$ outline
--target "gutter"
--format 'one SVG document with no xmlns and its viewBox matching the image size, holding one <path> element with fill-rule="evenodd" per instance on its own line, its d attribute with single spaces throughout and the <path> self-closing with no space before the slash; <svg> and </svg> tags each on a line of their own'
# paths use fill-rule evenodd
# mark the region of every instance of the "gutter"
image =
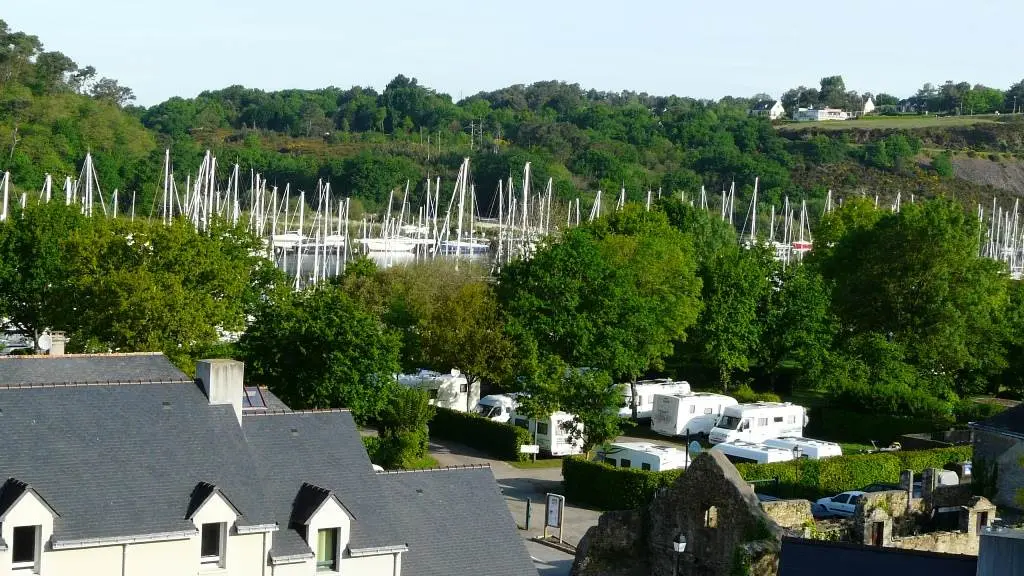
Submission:
<svg viewBox="0 0 1024 576">
<path fill-rule="evenodd" d="M 311 552 L 307 553 L 275 556 L 271 554 L 270 558 L 270 563 L 275 566 L 279 565 L 288 564 L 300 563 L 315 556 Z"/>
<path fill-rule="evenodd" d="M 197 529 L 132 536 L 122 536 L 98 538 L 87 538 L 70 540 L 52 540 L 52 550 L 64 550 L 112 545 L 131 544 L 187 539 L 199 534 Z"/>
<path fill-rule="evenodd" d="M 236 530 L 237 534 L 242 535 L 261 533 L 275 532 L 279 530 L 279 526 L 275 523 L 274 524 L 270 524 L 248 525 L 240 526 L 236 524 Z"/>
<path fill-rule="evenodd" d="M 362 557 L 399 553 L 408 551 L 407 545 L 401 545 L 387 546 L 379 547 L 357 548 L 349 548 L 350 557 Z"/>
</svg>

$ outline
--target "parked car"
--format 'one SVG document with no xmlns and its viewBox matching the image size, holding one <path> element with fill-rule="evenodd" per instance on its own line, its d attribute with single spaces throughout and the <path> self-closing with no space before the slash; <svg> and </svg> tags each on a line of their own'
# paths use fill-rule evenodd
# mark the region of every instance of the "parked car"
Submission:
<svg viewBox="0 0 1024 576">
<path fill-rule="evenodd" d="M 832 497 L 820 498 L 812 507 L 812 513 L 816 518 L 839 517 L 851 517 L 860 499 L 864 492 L 860 491 L 847 491 Z"/>
</svg>

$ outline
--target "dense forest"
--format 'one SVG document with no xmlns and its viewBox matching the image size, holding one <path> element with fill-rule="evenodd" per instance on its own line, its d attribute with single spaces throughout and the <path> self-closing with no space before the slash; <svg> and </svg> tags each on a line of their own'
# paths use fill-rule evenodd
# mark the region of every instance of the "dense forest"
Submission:
<svg viewBox="0 0 1024 576">
<path fill-rule="evenodd" d="M 763 203 L 780 205 L 784 196 L 820 202 L 829 188 L 841 193 L 945 195 L 971 202 L 997 194 L 994 190 L 952 177 L 942 162 L 922 161 L 923 148 L 935 145 L 927 133 L 874 131 L 867 135 L 786 132 L 746 113 L 753 99 L 729 97 L 716 101 L 628 92 L 601 92 L 558 81 L 513 86 L 456 101 L 400 74 L 381 91 L 361 87 L 269 92 L 237 86 L 202 93 L 194 98 L 173 98 L 149 108 L 133 106 L 131 90 L 58 52 L 46 51 L 38 37 L 11 30 L 0 20 L 0 168 L 10 171 L 17 191 L 38 191 L 47 173 L 58 181 L 77 175 L 86 152 L 92 151 L 103 190 L 135 191 L 140 214 L 152 208 L 162 181 L 163 149 L 171 149 L 177 177 L 184 181 L 208 148 L 218 156 L 224 177 L 234 162 L 292 190 L 312 190 L 321 178 L 371 211 L 380 209 L 390 190 L 411 181 L 416 195 L 427 176 L 453 177 L 463 157 L 471 157 L 479 204 L 486 213 L 500 178 L 521 173 L 525 162 L 531 162 L 535 183 L 552 179 L 557 197 L 589 203 L 598 189 L 615 193 L 624 188 L 630 198 L 640 200 L 651 189 L 669 195 L 697 193 L 702 185 L 715 194 L 735 182 L 741 197 L 748 196 L 758 176 Z M 1010 153 L 1023 151 L 1018 124 L 999 122 L 948 146 L 983 146 Z M 847 90 L 840 76 L 822 79 L 821 89 L 798 88 L 783 97 L 786 102 L 819 104 L 848 102 L 864 96 Z M 961 84 L 925 89 L 915 98 L 938 94 L 952 102 L 975 89 Z M 1019 84 L 1003 95 L 1001 108 L 1011 102 Z M 132 195 L 121 193 L 121 202 L 129 202 Z"/>
</svg>

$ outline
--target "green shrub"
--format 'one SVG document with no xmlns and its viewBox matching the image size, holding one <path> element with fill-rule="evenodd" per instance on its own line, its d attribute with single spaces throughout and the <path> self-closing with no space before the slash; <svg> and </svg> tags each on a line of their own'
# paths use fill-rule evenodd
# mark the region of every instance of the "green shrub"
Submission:
<svg viewBox="0 0 1024 576">
<path fill-rule="evenodd" d="M 380 452 L 382 443 L 379 437 L 375 436 L 363 436 L 362 439 L 364 446 L 372 463 L 381 465 L 381 457 Z"/>
<path fill-rule="evenodd" d="M 818 460 L 803 459 L 789 462 L 766 464 L 740 464 L 736 466 L 742 477 L 748 481 L 778 480 L 775 482 L 763 482 L 757 491 L 783 498 L 804 498 L 813 500 L 845 491 L 858 489 L 874 483 L 898 483 L 901 470 L 910 469 L 917 474 L 927 468 L 943 468 L 948 464 L 971 460 L 971 447 L 964 446 L 920 451 L 891 452 L 842 456 Z M 659 488 L 671 486 L 681 476 L 682 470 L 656 472 L 617 468 L 603 463 L 588 461 L 581 457 L 568 457 L 563 459 L 562 470 L 566 498 L 571 502 L 606 510 L 636 509 L 645 506 Z"/>
<path fill-rule="evenodd" d="M 989 418 L 1005 410 L 1005 406 L 998 404 L 977 402 L 970 399 L 962 399 L 954 405 L 954 411 L 956 422 L 961 423 L 978 422 Z"/>
<path fill-rule="evenodd" d="M 831 407 L 810 407 L 808 424 L 805 428 L 805 435 L 814 438 L 821 438 L 836 442 L 846 442 L 867 444 L 873 440 L 881 445 L 887 445 L 904 434 L 930 432 L 948 429 L 952 421 L 909 417 L 896 418 L 883 412 L 868 412 L 854 411 Z"/>
<path fill-rule="evenodd" d="M 533 443 L 528 430 L 507 424 L 499 423 L 475 414 L 459 412 L 438 407 L 429 427 L 431 437 L 455 441 L 486 452 L 491 456 L 505 460 L 527 461 L 529 455 L 519 453 L 520 445 Z"/>
<path fill-rule="evenodd" d="M 781 402 L 781 398 L 776 394 L 769 392 L 755 392 L 748 384 L 744 383 L 728 393 L 740 403 L 763 402 Z"/>
</svg>

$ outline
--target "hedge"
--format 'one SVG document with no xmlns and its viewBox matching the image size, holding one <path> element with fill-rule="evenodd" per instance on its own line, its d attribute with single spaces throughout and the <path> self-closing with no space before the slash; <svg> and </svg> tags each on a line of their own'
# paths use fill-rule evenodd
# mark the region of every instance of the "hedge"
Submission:
<svg viewBox="0 0 1024 576">
<path fill-rule="evenodd" d="M 948 464 L 971 460 L 971 446 L 959 446 L 929 450 L 853 455 L 816 460 L 802 459 L 798 461 L 768 464 L 740 464 L 736 467 L 745 480 L 754 481 L 778 479 L 777 483 L 766 482 L 758 487 L 758 491 L 783 498 L 800 498 L 815 499 L 875 483 L 898 483 L 901 470 L 912 469 L 916 474 L 927 468 L 943 468 Z M 647 504 L 659 488 L 669 486 L 681 475 L 681 470 L 657 472 L 617 468 L 603 463 L 588 461 L 580 457 L 563 458 L 562 471 L 566 497 L 573 503 L 608 510 L 636 509 Z"/>
<path fill-rule="evenodd" d="M 493 421 L 476 414 L 456 411 L 437 407 L 435 415 L 428 426 L 431 437 L 455 441 L 485 452 L 494 457 L 504 460 L 526 461 L 530 455 L 520 454 L 520 445 L 533 443 L 528 431 L 519 427 Z"/>
<path fill-rule="evenodd" d="M 953 424 L 948 421 L 939 421 L 927 418 L 894 417 L 885 413 L 866 413 L 830 407 L 811 407 L 808 414 L 809 420 L 803 434 L 812 438 L 821 438 L 836 442 L 844 442 L 868 444 L 872 439 L 881 446 L 885 446 L 905 434 L 932 432 L 947 429 Z"/>
</svg>

